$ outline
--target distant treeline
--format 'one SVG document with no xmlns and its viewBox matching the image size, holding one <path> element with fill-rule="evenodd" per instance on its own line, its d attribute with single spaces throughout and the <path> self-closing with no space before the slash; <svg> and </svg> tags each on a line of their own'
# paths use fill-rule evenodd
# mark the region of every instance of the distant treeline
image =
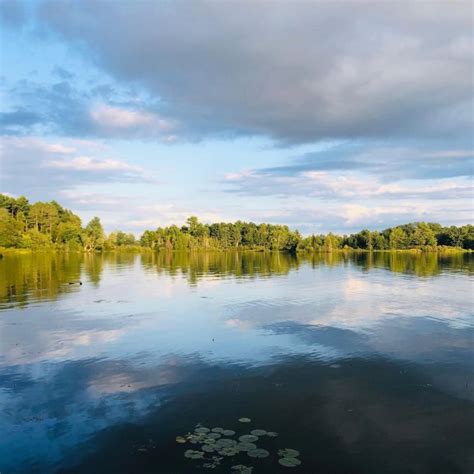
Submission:
<svg viewBox="0 0 474 474">
<path fill-rule="evenodd" d="M 303 236 L 297 231 L 292 231 L 286 225 L 258 224 L 246 222 L 203 224 L 195 217 L 190 217 L 183 226 L 160 227 L 155 230 L 146 230 L 137 242 L 133 234 L 117 231 L 106 235 L 98 217 L 93 218 L 84 228 L 80 218 L 69 210 L 65 209 L 55 201 L 30 203 L 26 197 L 14 198 L 0 194 L 0 247 L 31 249 L 54 249 L 96 251 L 135 247 L 143 247 L 155 250 L 196 250 L 200 249 L 217 250 L 245 249 L 265 251 L 312 252 L 328 252 L 345 249 L 376 250 L 394 250 L 411 249 L 434 250 L 445 247 L 474 250 L 474 225 L 444 227 L 440 224 L 419 222 L 394 227 L 379 231 L 363 230 L 355 234 L 341 236 L 335 234 Z"/>
<path fill-rule="evenodd" d="M 257 224 L 250 222 L 220 223 L 208 224 L 200 223 L 196 217 L 190 217 L 183 227 L 174 226 L 145 231 L 140 240 L 141 245 L 154 249 L 186 250 L 193 249 L 238 249 L 294 251 L 323 251 L 328 252 L 340 249 L 383 250 L 419 249 L 434 250 L 441 246 L 474 250 L 474 226 L 470 225 L 459 227 L 454 226 L 446 227 L 436 223 L 413 223 L 386 229 L 382 232 L 363 230 L 355 234 L 341 236 L 330 233 L 304 237 L 297 231 L 292 231 L 285 225 Z"/>
</svg>

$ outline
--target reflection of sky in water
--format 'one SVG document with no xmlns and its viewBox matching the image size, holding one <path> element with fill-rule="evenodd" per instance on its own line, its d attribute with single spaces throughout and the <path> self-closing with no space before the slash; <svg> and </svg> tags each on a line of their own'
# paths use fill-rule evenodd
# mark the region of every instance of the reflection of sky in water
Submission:
<svg viewBox="0 0 474 474">
<path fill-rule="evenodd" d="M 190 384 L 196 375 L 195 364 L 258 366 L 271 365 L 291 355 L 307 355 L 337 367 L 337 360 L 357 355 L 367 358 L 377 355 L 413 363 L 454 365 L 451 377 L 440 375 L 434 380 L 440 389 L 465 397 L 469 394 L 459 388 L 466 371 L 473 368 L 472 278 L 467 274 L 444 272 L 430 279 L 376 268 L 366 271 L 352 264 L 312 267 L 305 263 L 285 274 L 269 277 L 235 278 L 228 274 L 222 279 L 217 271 L 202 274 L 197 284 L 190 286 L 187 278 L 178 272 L 175 276 L 142 268 L 138 255 L 130 264 L 105 264 L 98 283 L 83 275 L 84 285 L 60 295 L 57 300 L 34 300 L 21 308 L 6 308 L 0 316 L 0 394 L 2 433 L 0 457 L 9 469 L 21 460 L 38 458 L 61 459 L 69 448 L 82 442 L 90 435 L 118 421 L 138 418 L 151 407 L 159 406 L 171 387 Z"/>
</svg>

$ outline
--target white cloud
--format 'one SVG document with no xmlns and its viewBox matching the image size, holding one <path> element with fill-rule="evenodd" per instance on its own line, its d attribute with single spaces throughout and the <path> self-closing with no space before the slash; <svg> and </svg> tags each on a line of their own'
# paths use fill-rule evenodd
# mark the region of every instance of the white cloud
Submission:
<svg viewBox="0 0 474 474">
<path fill-rule="evenodd" d="M 68 154 L 72 153 L 76 151 L 76 149 L 72 147 L 68 147 L 62 144 L 58 143 L 54 144 L 46 144 L 44 150 L 53 153 Z"/>
<path fill-rule="evenodd" d="M 423 212 L 423 208 L 419 205 L 413 206 L 398 206 L 388 207 L 378 206 L 372 207 L 355 204 L 348 204 L 343 206 L 343 210 L 342 217 L 344 218 L 347 225 L 352 225 L 356 224 L 365 225 L 363 224 L 383 216 L 396 215 L 394 216 L 406 215 L 411 217 L 415 214 L 416 215 Z"/>
<path fill-rule="evenodd" d="M 26 194 L 32 200 L 38 200 L 57 199 L 59 194 L 63 191 L 95 183 L 148 183 L 153 179 L 150 173 L 145 174 L 145 170 L 122 159 L 101 156 L 105 152 L 110 153 L 107 147 L 99 142 L 94 142 L 70 139 L 55 141 L 33 137 L 14 137 L 2 136 L 0 140 L 0 151 L 1 155 L 0 170 L 0 175 L 2 191 L 17 195 Z"/>
<path fill-rule="evenodd" d="M 72 146 L 68 146 L 62 143 L 51 143 L 42 138 L 32 136 L 28 137 L 2 136 L 0 139 L 0 149 L 7 149 L 11 147 L 19 149 L 33 149 L 47 153 L 56 154 L 69 154 L 75 152 L 76 148 Z"/>
<path fill-rule="evenodd" d="M 448 193 L 460 195 L 467 197 L 472 193 L 473 189 L 472 182 L 461 179 L 446 180 L 444 179 L 433 180 L 427 184 L 422 180 L 422 184 L 416 180 L 407 181 L 403 184 L 397 183 L 384 183 L 371 176 L 358 174 L 345 174 L 316 171 L 309 171 L 301 174 L 300 176 L 293 178 L 297 183 L 299 181 L 301 186 L 306 186 L 306 178 L 315 187 L 314 194 L 319 195 L 327 191 L 333 193 L 335 197 L 344 198 L 355 198 L 364 199 L 376 197 L 398 197 L 402 198 L 412 196 L 423 197 L 423 195 L 432 195 L 437 194 L 441 197 L 444 197 L 443 193 Z"/>
<path fill-rule="evenodd" d="M 224 176 L 224 180 L 231 182 L 234 181 L 238 181 L 242 179 L 250 178 L 254 177 L 254 171 L 250 170 L 246 170 L 241 172 L 236 172 L 226 173 Z"/>
<path fill-rule="evenodd" d="M 106 150 L 107 146 L 103 143 L 99 141 L 71 138 L 63 138 L 60 142 L 51 140 L 47 138 L 38 136 L 14 136 L 2 135 L 0 138 L 0 150 L 3 149 L 6 151 L 11 148 L 27 150 L 53 154 L 67 155 L 76 153 L 79 149 L 84 150 Z"/>
<path fill-rule="evenodd" d="M 392 200 L 401 199 L 448 199 L 469 198 L 473 191 L 473 184 L 471 180 L 465 177 L 430 179 L 407 179 L 388 182 L 376 175 L 361 171 L 344 171 L 338 169 L 334 171 L 323 171 L 315 170 L 285 173 L 285 168 L 280 168 L 284 171 L 280 173 L 278 168 L 247 170 L 225 174 L 222 181 L 234 187 L 228 191 L 250 196 L 303 196 L 336 201 L 342 201 L 350 199 L 388 199 Z"/>
<path fill-rule="evenodd" d="M 159 226 L 168 226 L 174 224 L 180 226 L 185 224 L 187 218 L 194 215 L 198 217 L 200 221 L 207 223 L 219 222 L 229 220 L 229 216 L 223 217 L 223 215 L 217 211 L 208 209 L 206 210 L 195 208 L 191 206 L 178 206 L 171 204 L 157 204 L 148 206 L 138 206 L 133 213 L 144 217 L 127 221 L 127 225 L 131 228 L 135 228 L 139 230 L 150 229 L 154 229 Z"/>
<path fill-rule="evenodd" d="M 163 140 L 168 142 L 176 140 L 176 136 L 170 133 L 175 129 L 176 125 L 173 121 L 167 120 L 156 114 L 147 111 L 127 109 L 123 107 L 113 106 L 106 104 L 95 104 L 90 111 L 90 116 L 92 120 L 97 126 L 105 131 L 112 132 L 124 132 L 131 131 L 148 136 L 162 136 Z"/>
<path fill-rule="evenodd" d="M 140 167 L 129 165 L 122 161 L 111 159 L 98 159 L 93 157 L 81 156 L 70 159 L 60 160 L 54 160 L 46 162 L 45 166 L 52 168 L 57 168 L 81 171 L 143 171 Z"/>
<path fill-rule="evenodd" d="M 126 204 L 130 205 L 132 199 L 129 197 L 110 195 L 94 192 L 89 192 L 76 188 L 60 191 L 61 200 L 62 199 L 72 203 L 77 207 L 84 209 L 95 209 L 99 207 L 102 209 L 116 208 L 118 207 L 123 208 Z"/>
</svg>

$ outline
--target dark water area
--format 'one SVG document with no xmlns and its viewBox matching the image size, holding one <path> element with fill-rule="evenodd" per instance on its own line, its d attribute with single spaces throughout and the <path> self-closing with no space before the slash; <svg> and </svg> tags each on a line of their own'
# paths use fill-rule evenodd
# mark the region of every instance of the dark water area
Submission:
<svg viewBox="0 0 474 474">
<path fill-rule="evenodd" d="M 451 255 L 387 253 L 296 256 L 250 253 L 46 254 L 7 256 L 0 261 L 0 473 L 240 473 L 470 473 L 474 471 L 474 257 L 468 254 Z M 229 438 L 228 446 L 244 446 L 237 438 L 261 430 L 252 443 L 263 450 L 250 457 L 251 451 L 216 448 L 216 441 Z M 180 444 L 175 439 L 196 429 L 206 432 Z M 200 451 L 204 459 L 185 457 L 186 450 Z M 278 462 L 284 457 L 298 460 L 292 468 Z M 300 454 L 284 455 L 279 449 L 296 449 Z M 205 430 L 218 427 L 230 431 L 226 433 Z M 237 465 L 248 466 L 246 471 L 231 468 Z"/>
</svg>

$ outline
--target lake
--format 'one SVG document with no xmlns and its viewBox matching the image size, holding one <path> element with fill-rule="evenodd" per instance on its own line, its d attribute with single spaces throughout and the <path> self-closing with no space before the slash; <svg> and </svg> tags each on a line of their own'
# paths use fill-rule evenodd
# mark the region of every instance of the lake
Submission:
<svg viewBox="0 0 474 474">
<path fill-rule="evenodd" d="M 3 257 L 0 261 L 0 473 L 183 473 L 206 472 L 245 473 L 472 473 L 474 465 L 474 344 L 473 295 L 474 257 L 468 254 L 451 255 L 386 253 L 295 256 L 280 253 L 179 253 L 41 254 Z"/>
</svg>

